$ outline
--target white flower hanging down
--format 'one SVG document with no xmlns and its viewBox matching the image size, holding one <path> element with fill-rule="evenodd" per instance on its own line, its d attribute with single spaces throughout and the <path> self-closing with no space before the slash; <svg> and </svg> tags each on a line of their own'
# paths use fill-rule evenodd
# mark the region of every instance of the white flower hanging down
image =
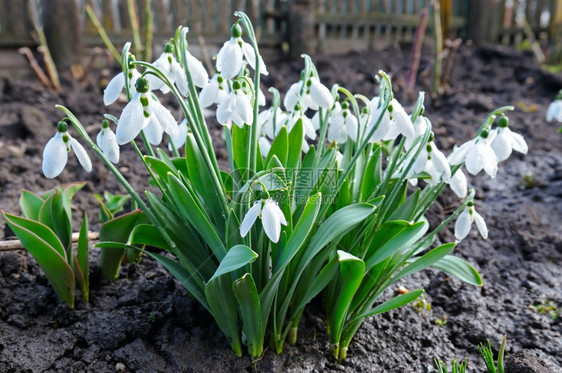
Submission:
<svg viewBox="0 0 562 373">
<path fill-rule="evenodd" d="M 178 129 L 179 129 L 177 137 L 172 137 L 172 140 L 176 148 L 176 149 L 181 147 L 185 144 L 188 131 L 187 123 L 187 119 L 183 119 L 181 123 L 179 124 Z M 171 152 L 173 150 L 171 143 L 168 144 L 168 148 Z"/>
<path fill-rule="evenodd" d="M 161 70 L 172 84 L 175 84 L 178 89 L 183 95 L 187 95 L 188 87 L 187 79 L 184 71 L 182 67 L 177 61 L 173 53 L 173 46 L 169 43 L 165 44 L 164 51 L 157 60 L 151 64 L 160 70 Z M 170 88 L 161 80 L 156 76 L 152 74 L 147 74 L 146 79 L 147 79 L 152 90 L 161 90 L 164 94 L 170 92 Z"/>
<path fill-rule="evenodd" d="M 517 151 L 525 155 L 528 151 L 528 146 L 524 138 L 520 134 L 512 132 L 508 127 L 509 121 L 507 117 L 501 116 L 498 122 L 498 126 L 497 133 L 491 142 L 491 146 L 495 153 L 499 161 L 507 160 L 511 154 L 513 150 Z"/>
<path fill-rule="evenodd" d="M 222 102 L 218 106 L 216 115 L 219 123 L 225 125 L 230 121 L 234 122 L 238 127 L 242 128 L 246 124 L 250 125 L 253 121 L 253 109 L 250 100 L 243 91 L 239 82 L 235 80 L 232 85 L 232 90 Z"/>
<path fill-rule="evenodd" d="M 247 212 L 240 226 L 240 233 L 242 237 L 246 236 L 258 217 L 259 216 L 261 218 L 264 231 L 269 239 L 276 244 L 279 240 L 281 229 L 281 225 L 287 225 L 287 222 L 282 211 L 274 200 L 270 198 L 262 200 L 254 202 L 254 204 Z"/>
<path fill-rule="evenodd" d="M 328 128 L 327 137 L 330 142 L 335 141 L 340 144 L 346 142 L 348 138 L 357 143 L 358 122 L 357 118 L 351 113 L 348 102 L 343 102 L 340 109 L 337 107 L 341 104 L 336 103 L 330 119 L 330 123 Z"/>
<path fill-rule="evenodd" d="M 102 123 L 102 129 L 98 134 L 96 140 L 98 146 L 109 160 L 114 163 L 119 163 L 120 151 L 119 146 L 117 142 L 115 133 L 110 129 L 108 119 L 104 119 Z"/>
<path fill-rule="evenodd" d="M 303 90 L 303 81 L 301 80 L 291 85 L 284 98 L 283 102 L 286 110 L 291 111 L 297 103 L 300 103 L 304 111 L 308 109 L 317 110 L 320 108 L 327 109 L 331 108 L 335 102 L 329 89 L 321 83 L 317 77 L 310 77 L 307 82 L 307 83 Z"/>
<path fill-rule="evenodd" d="M 80 164 L 89 173 L 92 169 L 92 163 L 86 151 L 80 143 L 68 134 L 68 126 L 66 122 L 62 121 L 58 123 L 57 132 L 54 137 L 49 140 L 44 148 L 42 164 L 42 171 L 47 178 L 53 178 L 59 175 L 63 170 L 68 160 L 68 153 L 72 149 L 76 155 Z"/>
<path fill-rule="evenodd" d="M 227 97 L 228 93 L 228 89 L 225 81 L 222 75 L 217 73 L 211 79 L 207 85 L 200 91 L 199 96 L 199 100 L 200 104 L 203 108 L 207 108 L 213 104 L 219 104 Z"/>
<path fill-rule="evenodd" d="M 466 207 L 461 213 L 458 217 L 455 226 L 455 236 L 459 242 L 462 240 L 469 234 L 473 221 L 475 223 L 481 235 L 486 240 L 488 236 L 488 231 L 487 226 L 482 216 L 475 211 L 473 202 L 469 202 Z"/>
<path fill-rule="evenodd" d="M 137 92 L 124 109 L 117 124 L 116 137 L 118 144 L 122 145 L 131 141 L 144 129 L 149 142 L 154 145 L 158 145 L 162 139 L 163 132 L 167 133 L 173 138 L 179 136 L 179 130 L 178 125 L 171 113 L 150 93 L 148 81 L 144 78 L 138 78 L 136 85 Z"/>
<path fill-rule="evenodd" d="M 546 120 L 549 121 L 556 120 L 560 122 L 562 122 L 562 90 L 560 90 L 555 99 L 549 106 L 546 113 Z"/>
<path fill-rule="evenodd" d="M 495 178 L 498 168 L 498 158 L 490 145 L 495 132 L 482 131 L 477 137 L 465 143 L 459 147 L 456 147 L 449 156 L 449 163 L 453 166 L 461 164 L 464 162 L 467 170 L 470 174 L 475 175 L 484 170 L 490 177 Z"/>
<path fill-rule="evenodd" d="M 104 91 L 103 97 L 104 103 L 107 106 L 115 102 L 119 97 L 125 87 L 125 77 L 123 72 L 121 72 L 112 78 L 112 79 L 108 84 Z M 129 70 L 129 77 L 128 82 L 130 94 L 133 95 L 137 93 L 135 88 L 136 80 L 142 75 L 134 68 Z"/>
<path fill-rule="evenodd" d="M 232 26 L 230 40 L 224 43 L 218 53 L 216 63 L 216 67 L 225 79 L 232 79 L 239 73 L 243 66 L 243 59 L 245 58 L 250 67 L 255 70 L 255 61 L 256 57 L 255 52 L 252 46 L 242 40 L 242 27 L 237 23 Z M 261 74 L 268 75 L 268 72 L 261 56 L 259 57 L 260 71 Z"/>
</svg>

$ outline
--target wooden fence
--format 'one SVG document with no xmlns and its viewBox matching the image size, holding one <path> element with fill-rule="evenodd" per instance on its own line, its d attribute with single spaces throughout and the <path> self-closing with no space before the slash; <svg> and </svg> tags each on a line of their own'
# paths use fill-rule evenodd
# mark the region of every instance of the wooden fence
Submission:
<svg viewBox="0 0 562 373">
<path fill-rule="evenodd" d="M 228 36 L 235 10 L 244 10 L 250 17 L 256 26 L 262 45 L 280 47 L 286 40 L 298 54 L 303 47 L 307 52 L 342 53 L 351 50 L 378 49 L 394 43 L 411 41 L 422 9 L 432 9 L 431 2 L 436 1 L 450 9 L 450 35 L 468 37 L 478 41 L 500 42 L 506 44 L 519 44 L 527 37 L 517 15 L 524 15 L 530 29 L 540 38 L 547 38 L 554 33 L 556 27 L 562 27 L 562 0 L 325 0 L 133 0 L 142 25 L 148 8 L 154 16 L 155 32 L 154 45 L 158 45 L 171 36 L 178 25 L 189 25 L 191 37 L 202 36 L 208 44 L 223 42 Z M 111 38 L 118 45 L 131 38 L 131 24 L 127 8 L 127 0 L 74 0 L 78 3 L 82 22 L 82 42 L 86 45 L 101 45 L 101 40 L 84 12 L 86 4 L 90 4 Z M 0 0 L 0 47 L 12 47 L 36 44 L 31 35 L 33 28 L 28 16 L 27 2 L 48 6 L 50 0 Z"/>
</svg>

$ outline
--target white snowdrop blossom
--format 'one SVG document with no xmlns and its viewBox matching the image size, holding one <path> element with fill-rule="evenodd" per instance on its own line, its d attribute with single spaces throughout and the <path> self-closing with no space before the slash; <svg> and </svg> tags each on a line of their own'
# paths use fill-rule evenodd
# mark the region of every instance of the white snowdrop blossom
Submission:
<svg viewBox="0 0 562 373">
<path fill-rule="evenodd" d="M 379 123 L 371 137 L 369 138 L 369 142 L 373 143 L 378 142 L 384 139 L 389 131 L 391 124 L 391 120 L 390 115 L 388 110 L 385 110 L 383 114 L 384 107 L 380 106 L 379 108 L 379 99 L 380 98 L 376 97 L 371 100 L 370 107 L 371 105 L 371 111 L 370 120 L 367 125 L 366 132 L 368 134 L 377 123 L 378 119 L 382 112 L 382 117 Z"/>
<path fill-rule="evenodd" d="M 449 181 L 449 186 L 453 191 L 459 198 L 463 198 L 467 195 L 468 189 L 467 177 L 466 176 L 461 169 L 458 169 L 451 177 Z"/>
<path fill-rule="evenodd" d="M 239 73 L 243 66 L 243 60 L 245 59 L 250 66 L 255 70 L 255 63 L 256 57 L 254 49 L 250 44 L 243 41 L 241 37 L 242 33 L 242 27 L 238 24 L 232 25 L 230 40 L 224 43 L 218 53 L 216 61 L 216 69 L 221 72 L 222 76 L 226 79 L 232 79 Z M 268 76 L 268 72 L 261 56 L 259 56 L 260 73 Z"/>
<path fill-rule="evenodd" d="M 502 116 L 499 121 L 498 126 L 497 133 L 491 142 L 491 146 L 495 153 L 499 161 L 503 161 L 510 157 L 513 150 L 517 151 L 525 155 L 528 151 L 528 146 L 522 135 L 513 132 L 508 128 L 509 122 L 507 117 Z"/>
<path fill-rule="evenodd" d="M 98 146 L 109 160 L 114 163 L 119 163 L 120 151 L 119 146 L 117 142 L 115 133 L 111 129 L 109 126 L 109 123 L 105 118 L 102 123 L 102 129 L 98 134 L 96 140 Z"/>
<path fill-rule="evenodd" d="M 263 137 L 260 137 L 258 141 L 260 150 L 261 153 L 263 158 L 267 158 L 268 155 L 271 148 L 271 145 L 267 138 L 262 136 Z"/>
<path fill-rule="evenodd" d="M 560 90 L 554 101 L 550 104 L 547 110 L 546 115 L 546 120 L 549 121 L 556 120 L 560 122 L 562 122 L 562 90 Z"/>
<path fill-rule="evenodd" d="M 483 133 L 475 138 L 465 143 L 459 147 L 455 147 L 453 151 L 449 156 L 449 163 L 453 166 L 461 164 L 464 162 L 467 170 L 470 174 L 475 175 L 484 170 L 490 177 L 495 178 L 498 168 L 498 158 L 490 145 L 496 132 L 491 132 L 483 131 Z"/>
<path fill-rule="evenodd" d="M 334 99 L 329 89 L 321 83 L 317 77 L 310 77 L 306 85 L 303 90 L 303 80 L 293 83 L 285 95 L 283 102 L 286 110 L 291 111 L 299 102 L 304 111 L 308 109 L 317 110 L 320 108 L 327 109 L 331 108 L 334 104 Z M 301 97 L 301 91 L 303 92 Z"/>
<path fill-rule="evenodd" d="M 176 137 L 172 137 L 172 140 L 176 148 L 182 147 L 185 144 L 188 131 L 187 123 L 187 119 L 183 119 L 181 123 L 179 124 L 178 129 L 178 136 Z M 171 143 L 168 144 L 168 148 L 171 152 L 172 151 L 172 147 Z"/>
<path fill-rule="evenodd" d="M 276 202 L 273 199 L 269 198 L 260 201 L 256 201 L 246 214 L 240 226 L 240 233 L 242 237 L 246 236 L 258 217 L 259 216 L 261 218 L 264 231 L 269 239 L 276 244 L 279 239 L 281 231 L 281 225 L 287 225 L 287 222 L 282 211 Z"/>
<path fill-rule="evenodd" d="M 335 106 L 336 108 L 330 118 L 330 123 L 327 134 L 327 137 L 330 142 L 335 141 L 338 143 L 345 143 L 349 137 L 353 142 L 357 142 L 358 122 L 357 118 L 353 115 L 349 109 L 349 104 L 345 101 L 341 106 L 341 110 L 337 110 L 338 102 Z"/>
<path fill-rule="evenodd" d="M 440 151 L 432 140 L 431 140 L 420 153 L 413 164 L 413 170 L 418 173 L 425 172 L 429 174 L 432 178 L 425 180 L 431 185 L 437 185 L 441 180 L 448 182 L 451 177 L 451 171 L 449 163 L 444 154 Z"/>
<path fill-rule="evenodd" d="M 219 103 L 216 115 L 219 123 L 225 125 L 230 120 L 241 128 L 246 124 L 250 125 L 253 121 L 253 110 L 249 97 L 242 91 L 239 81 L 234 81 L 232 85 L 233 89 L 226 97 L 224 100 Z"/>
<path fill-rule="evenodd" d="M 68 153 L 72 149 L 76 155 L 80 164 L 89 173 L 92 169 L 92 163 L 86 151 L 80 143 L 68 134 L 68 125 L 64 122 L 60 121 L 57 127 L 57 133 L 47 142 L 43 153 L 42 168 L 43 174 L 48 178 L 54 178 L 62 172 L 68 160 Z"/>
<path fill-rule="evenodd" d="M 274 107 L 270 107 L 269 109 L 263 111 L 258 114 L 258 122 L 264 134 L 271 140 L 275 139 L 281 128 L 286 121 L 289 116 L 278 107 L 274 111 Z"/>
<path fill-rule="evenodd" d="M 165 74 L 171 84 L 175 84 L 179 91 L 185 96 L 188 94 L 188 85 L 185 73 L 181 65 L 177 61 L 173 53 L 173 49 L 170 43 L 165 44 L 164 52 L 151 64 Z M 165 94 L 170 92 L 170 88 L 159 78 L 152 74 L 147 74 L 146 77 L 152 90 L 160 90 Z"/>
<path fill-rule="evenodd" d="M 467 236 L 474 221 L 480 234 L 486 240 L 488 236 L 488 230 L 485 222 L 481 215 L 475 211 L 473 202 L 469 202 L 467 206 L 461 213 L 458 217 L 455 226 L 455 231 L 454 233 L 457 240 L 459 241 L 463 240 Z"/>
<path fill-rule="evenodd" d="M 225 99 L 228 94 L 228 89 L 225 81 L 221 74 L 214 74 L 208 84 L 200 91 L 199 96 L 199 101 L 202 107 L 206 108 L 214 104 L 219 104 Z"/>
<path fill-rule="evenodd" d="M 311 121 L 303 112 L 300 108 L 298 103 L 294 111 L 290 112 L 284 124 L 287 128 L 287 132 L 291 132 L 297 122 L 300 120 L 302 121 L 303 130 L 303 134 L 302 151 L 306 153 L 309 149 L 308 141 L 307 143 L 306 138 L 307 137 L 313 140 L 316 138 L 316 133 Z"/>
<path fill-rule="evenodd" d="M 108 84 L 104 91 L 103 97 L 104 103 L 107 106 L 115 102 L 119 97 L 125 87 L 125 77 L 123 72 L 121 72 L 112 78 L 112 79 Z M 135 87 L 136 81 L 142 75 L 135 69 L 130 69 L 128 82 L 130 94 L 133 95 L 137 93 Z"/>
<path fill-rule="evenodd" d="M 122 145 L 131 141 L 144 129 L 148 140 L 151 144 L 156 145 L 161 143 L 163 132 L 167 133 L 173 138 L 179 136 L 179 130 L 178 125 L 171 113 L 149 92 L 149 88 L 148 81 L 143 78 L 138 78 L 136 86 L 137 92 L 125 107 L 118 121 L 116 133 L 116 137 L 118 144 Z"/>
</svg>

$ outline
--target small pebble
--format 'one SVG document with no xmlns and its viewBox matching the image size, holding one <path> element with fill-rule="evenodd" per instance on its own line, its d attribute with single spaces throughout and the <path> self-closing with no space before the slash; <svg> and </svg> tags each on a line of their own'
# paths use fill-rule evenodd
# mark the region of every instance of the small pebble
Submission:
<svg viewBox="0 0 562 373">
<path fill-rule="evenodd" d="M 116 364 L 115 367 L 116 372 L 125 372 L 126 368 L 125 364 L 124 364 L 120 362 Z"/>
</svg>

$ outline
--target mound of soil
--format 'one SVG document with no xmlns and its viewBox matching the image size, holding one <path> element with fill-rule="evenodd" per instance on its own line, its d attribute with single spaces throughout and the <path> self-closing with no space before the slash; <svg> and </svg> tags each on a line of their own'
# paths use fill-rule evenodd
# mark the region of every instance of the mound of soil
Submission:
<svg viewBox="0 0 562 373">
<path fill-rule="evenodd" d="M 476 208 L 487 221 L 491 237 L 484 241 L 475 231 L 454 250 L 469 261 L 482 273 L 484 287 L 472 287 L 435 270 L 426 270 L 399 283 L 409 289 L 426 288 L 425 305 L 407 306 L 367 320 L 356 335 L 346 360 L 338 365 L 330 355 L 320 301 L 315 301 L 304 314 L 296 346 L 287 346 L 280 357 L 268 349 L 259 361 L 235 357 L 210 315 L 190 297 L 182 286 L 150 258 L 123 267 L 116 282 L 101 279 L 97 249 L 92 249 L 90 305 L 79 299 L 74 311 L 58 299 L 42 271 L 25 251 L 0 251 L 0 372 L 50 372 L 91 371 L 100 372 L 237 371 L 289 372 L 314 371 L 432 372 L 434 356 L 447 360 L 468 358 L 470 371 L 485 371 L 476 346 L 490 338 L 496 353 L 503 335 L 507 335 L 506 363 L 510 372 L 562 372 L 562 319 L 539 311 L 549 304 L 556 313 L 562 305 L 562 136 L 556 132 L 560 124 L 544 121 L 546 108 L 562 85 L 562 77 L 542 72 L 529 55 L 497 47 L 462 48 L 458 55 L 449 90 L 440 98 L 426 100 L 426 114 L 431 121 L 440 146 L 448 154 L 454 144 L 469 140 L 489 112 L 498 106 L 515 105 L 515 111 L 509 114 L 512 130 L 524 135 L 530 147 L 529 155 L 515 155 L 501 165 L 497 178 L 472 177 L 469 184 L 476 189 Z M 70 79 L 63 81 L 65 89 L 60 95 L 44 90 L 36 81 L 4 79 L 0 88 L 0 209 L 17 213 L 21 188 L 39 192 L 70 181 L 87 180 L 87 186 L 77 194 L 73 209 L 76 217 L 86 209 L 91 217 L 97 216 L 97 206 L 91 192 L 125 192 L 99 162 L 89 174 L 80 168 L 72 155 L 69 167 L 55 180 L 45 179 L 40 173 L 42 151 L 62 114 L 53 105 L 64 104 L 80 118 L 92 137 L 96 136 L 104 111 L 119 115 L 119 105 L 104 108 L 99 87 L 90 85 L 83 87 Z M 375 93 L 374 73 L 383 68 L 398 83 L 406 77 L 409 53 L 394 49 L 381 52 L 314 58 L 322 81 L 327 85 L 341 83 L 351 91 L 371 96 Z M 302 61 L 273 65 L 263 84 L 276 86 L 282 93 L 299 77 Z M 133 185 L 144 188 L 148 179 L 131 149 L 124 147 L 119 168 Z M 428 219 L 436 224 L 459 203 L 451 192 L 444 192 Z M 0 240 L 14 238 L 2 220 L 0 224 Z M 425 54 L 421 62 L 421 82 L 431 62 Z M 451 230 L 446 229 L 438 239 L 443 242 L 455 240 Z M 221 143 L 219 125 L 212 127 L 216 145 Z M 410 110 L 399 88 L 396 97 Z M 94 231 L 100 225 L 91 219 Z M 224 156 L 224 149 L 219 145 L 217 151 Z"/>
</svg>

